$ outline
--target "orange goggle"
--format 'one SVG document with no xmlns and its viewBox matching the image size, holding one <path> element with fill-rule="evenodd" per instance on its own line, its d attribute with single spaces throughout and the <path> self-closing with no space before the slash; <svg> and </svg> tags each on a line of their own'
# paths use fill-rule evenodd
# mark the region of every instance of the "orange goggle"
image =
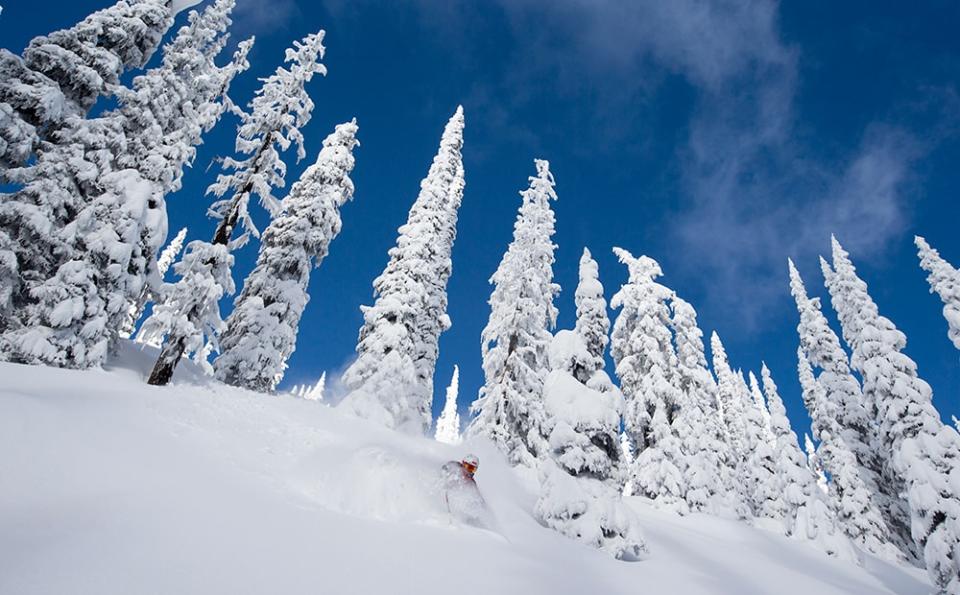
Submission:
<svg viewBox="0 0 960 595">
<path fill-rule="evenodd" d="M 461 466 L 468 472 L 472 474 L 476 472 L 478 467 L 477 465 L 471 463 L 465 462 L 461 462 Z"/>
</svg>

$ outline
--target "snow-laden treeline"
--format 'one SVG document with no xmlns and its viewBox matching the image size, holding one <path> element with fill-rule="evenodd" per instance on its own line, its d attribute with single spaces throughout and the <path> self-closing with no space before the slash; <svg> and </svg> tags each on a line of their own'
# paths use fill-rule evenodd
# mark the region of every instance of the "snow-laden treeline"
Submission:
<svg viewBox="0 0 960 595">
<path fill-rule="evenodd" d="M 611 293 L 612 322 L 598 264 L 584 248 L 575 295 L 576 328 L 556 330 L 558 285 L 554 281 L 557 184 L 548 162 L 538 158 L 518 208 L 512 238 L 491 278 L 490 315 L 481 337 L 484 382 L 461 432 L 457 367 L 434 435 L 440 442 L 486 444 L 537 482 L 531 516 L 542 525 L 626 561 L 656 557 L 635 509 L 625 504 L 624 495 L 644 498 L 661 511 L 678 516 L 705 514 L 762 526 L 856 564 L 868 555 L 925 568 L 938 592 L 960 594 L 960 434 L 942 421 L 916 363 L 905 354 L 906 336 L 876 307 L 850 256 L 837 241 L 821 268 L 842 335 L 835 333 L 818 298 L 811 297 L 792 260 L 785 276 L 798 310 L 798 377 L 814 435 L 800 446 L 769 368 L 739 369 L 714 331 L 707 347 L 695 308 L 667 285 L 660 263 L 646 255 L 609 245 L 627 270 L 628 281 Z M 340 211 L 355 195 L 352 179 L 359 128 L 356 120 L 336 125 L 305 172 L 284 197 L 290 149 L 298 162 L 308 154 L 302 129 L 315 115 L 310 83 L 326 73 L 323 30 L 295 41 L 246 107 L 230 100 L 231 83 L 248 69 L 253 39 L 242 41 L 225 57 L 235 0 L 216 0 L 188 13 L 181 28 L 173 28 L 178 13 L 196 4 L 190 0 L 121 0 L 64 29 L 34 38 L 19 55 L 0 48 L 0 181 L 7 190 L 0 198 L 0 361 L 68 368 L 101 368 L 127 335 L 161 348 L 147 382 L 165 386 L 184 357 L 220 382 L 262 393 L 275 393 L 294 351 L 312 269 L 322 265 L 343 224 Z M 420 436 L 430 429 L 441 334 L 450 327 L 447 291 L 466 177 L 463 157 L 465 113 L 459 106 L 442 131 L 439 146 L 380 276 L 373 280 L 374 304 L 365 307 L 354 360 L 339 380 L 341 412 Z M 167 196 L 176 191 L 205 134 L 223 121 L 236 120 L 236 150 L 210 188 L 215 229 L 187 243 L 185 229 L 167 244 Z M 949 338 L 960 348 L 960 272 L 918 236 L 919 261 L 942 305 Z M 251 242 L 258 247 L 257 262 L 224 321 L 218 303 L 237 288 L 232 274 L 235 252 Z M 293 391 L 308 400 L 322 401 L 325 375 L 316 386 Z M 252 221 L 257 207 L 270 219 L 262 234 Z M 604 369 L 608 348 L 616 381 Z M 156 52 L 155 67 L 141 71 Z M 177 280 L 163 280 L 171 267 Z"/>
</svg>

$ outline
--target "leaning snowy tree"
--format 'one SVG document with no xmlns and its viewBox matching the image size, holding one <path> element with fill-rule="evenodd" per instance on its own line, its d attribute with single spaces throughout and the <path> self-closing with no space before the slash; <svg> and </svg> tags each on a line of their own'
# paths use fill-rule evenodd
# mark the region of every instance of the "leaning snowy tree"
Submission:
<svg viewBox="0 0 960 595">
<path fill-rule="evenodd" d="M 801 277 L 792 261 L 788 260 L 791 290 L 800 314 L 798 329 L 801 347 L 812 364 L 822 369 L 817 381 L 822 387 L 826 402 L 814 402 L 810 411 L 815 436 L 821 441 L 820 455 L 826 468 L 834 479 L 835 488 L 840 505 L 840 522 L 851 539 L 869 552 L 889 558 L 912 558 L 907 521 L 899 507 L 896 489 L 884 484 L 881 471 L 882 465 L 874 426 L 865 407 L 859 382 L 850 371 L 846 354 L 839 340 L 821 311 L 819 299 L 808 297 Z M 891 551 L 890 544 L 895 545 L 900 552 Z M 852 460 L 853 467 L 845 467 Z"/>
<path fill-rule="evenodd" d="M 252 41 L 241 43 L 231 63 L 219 68 L 213 61 L 225 46 L 234 0 L 220 0 L 200 14 L 194 12 L 189 21 L 165 47 L 161 65 L 134 79 L 132 89 L 118 89 L 119 106 L 92 120 L 71 119 L 59 134 L 70 139 L 41 154 L 35 165 L 23 170 L 28 184 L 0 209 L 0 220 L 16 222 L 21 245 L 28 239 L 35 243 L 20 251 L 21 278 L 19 316 L 2 337 L 2 351 L 16 361 L 80 368 L 101 365 L 147 283 L 156 280 L 156 253 L 167 235 L 165 195 L 179 188 L 183 168 L 191 162 L 204 133 L 214 126 L 228 105 L 226 94 L 235 75 L 248 67 L 246 56 Z"/>
<path fill-rule="evenodd" d="M 154 309 L 154 315 L 144 324 L 152 335 L 165 337 L 162 350 L 148 380 L 153 385 L 167 385 L 184 353 L 195 351 L 209 341 L 217 348 L 216 340 L 223 327 L 217 302 L 198 302 L 198 295 L 213 300 L 233 292 L 233 282 L 223 285 L 233 265 L 232 249 L 243 245 L 251 233 L 258 233 L 249 215 L 248 206 L 252 195 L 258 196 L 262 205 L 273 214 L 279 212 L 280 204 L 271 192 L 285 184 L 286 166 L 279 153 L 296 144 L 298 160 L 305 156 L 301 128 L 309 122 L 314 105 L 305 88 L 316 73 L 325 74 L 326 70 L 322 63 L 324 31 L 309 35 L 286 50 L 285 59 L 289 67 L 278 67 L 273 75 L 267 77 L 251 102 L 249 113 L 242 113 L 236 141 L 236 151 L 248 157 L 241 159 L 226 158 L 222 165 L 232 173 L 221 174 L 208 190 L 219 197 L 230 196 L 215 203 L 208 212 L 221 219 L 212 242 L 193 241 L 187 246 L 184 261 L 203 261 L 204 266 L 191 268 L 191 274 L 163 291 L 161 302 Z M 232 238 L 239 224 L 245 230 L 238 239 Z"/>
<path fill-rule="evenodd" d="M 343 375 L 342 382 L 349 392 L 339 407 L 360 417 L 373 420 L 389 428 L 399 428 L 415 434 L 424 434 L 430 426 L 434 376 L 440 334 L 452 325 L 445 309 L 447 305 L 446 286 L 452 272 L 451 253 L 456 234 L 456 225 L 465 183 L 462 157 L 464 118 L 462 107 L 458 107 L 444 129 L 438 150 L 416 200 L 410 210 L 406 224 L 400 227 L 396 246 L 389 251 L 390 259 L 383 272 L 373 283 L 376 300 L 373 306 L 362 308 L 364 323 L 360 330 L 356 359 Z"/>
<path fill-rule="evenodd" d="M 680 445 L 683 456 L 683 474 L 688 484 L 685 497 L 689 509 L 698 512 L 717 512 L 728 507 L 727 494 L 734 492 L 734 476 L 729 462 L 730 454 L 717 401 L 717 386 L 707 364 L 702 332 L 697 323 L 697 315 L 692 305 L 675 295 L 671 303 L 673 315 L 671 321 L 677 352 L 677 372 L 684 405 L 680 410 L 675 422 L 681 441 Z"/>
<path fill-rule="evenodd" d="M 489 321 L 482 334 L 482 349 L 485 383 L 470 410 L 476 415 L 469 428 L 469 435 L 490 439 L 505 453 L 512 464 L 535 466 L 537 460 L 546 454 L 547 447 L 544 424 L 543 385 L 549 369 L 548 351 L 552 338 L 549 330 L 556 324 L 557 311 L 553 301 L 560 289 L 553 279 L 555 217 L 549 202 L 557 199 L 554 180 L 546 160 L 536 160 L 537 175 L 530 178 L 530 188 L 521 193 L 522 203 L 514 226 L 513 239 L 490 281 L 495 286 L 489 301 L 491 308 Z"/>
<path fill-rule="evenodd" d="M 623 248 L 613 248 L 614 253 L 629 270 L 629 281 L 612 297 L 611 306 L 620 310 L 613 328 L 611 352 L 625 400 L 624 427 L 636 447 L 637 456 L 629 475 L 634 492 L 652 499 L 660 507 L 683 514 L 688 511 L 685 499 L 686 479 L 683 475 L 684 459 L 675 422 L 677 413 L 685 406 L 682 391 L 678 388 L 677 360 L 670 328 L 671 321 L 668 303 L 674 296 L 673 291 L 655 281 L 662 273 L 659 263 L 647 256 L 635 257 Z"/>
<path fill-rule="evenodd" d="M 943 303 L 943 314 L 948 323 L 949 330 L 948 335 L 955 347 L 960 350 L 960 271 L 940 256 L 938 251 L 934 249 L 921 236 L 916 236 L 915 241 L 921 266 L 928 274 L 927 280 L 930 286 L 930 291 L 937 293 Z"/>
<path fill-rule="evenodd" d="M 889 319 L 882 316 L 845 250 L 833 237 L 833 266 L 822 263 L 832 302 L 840 320 L 844 337 L 852 350 L 851 365 L 862 374 L 864 400 L 879 429 L 879 445 L 889 457 L 885 462 L 886 479 L 898 481 L 903 486 L 911 517 L 911 533 L 934 585 L 943 593 L 960 593 L 960 495 L 956 489 L 957 462 L 960 458 L 960 436 L 955 430 L 944 425 L 932 402 L 932 391 L 929 385 L 918 377 L 916 363 L 903 353 L 907 339 Z"/>
<path fill-rule="evenodd" d="M 460 419 L 458 411 L 457 402 L 459 391 L 459 368 L 455 364 L 453 375 L 449 385 L 446 390 L 446 398 L 443 410 L 436 423 L 435 440 L 448 444 L 457 444 L 461 441 L 460 430 Z"/>
<path fill-rule="evenodd" d="M 97 176 L 97 160 L 83 155 L 83 143 L 91 141 L 77 138 L 76 132 L 60 130 L 68 121 L 73 129 L 80 127 L 86 114 L 100 96 L 116 92 L 119 87 L 119 76 L 125 69 L 142 67 L 156 49 L 174 20 L 169 0 L 145 0 L 133 3 L 124 0 L 109 8 L 94 13 L 73 27 L 33 39 L 21 57 L 0 48 L 0 182 L 10 182 L 21 189 L 0 197 L 0 331 L 21 326 L 29 296 L 26 285 L 47 279 L 52 275 L 62 250 L 51 238 L 72 220 L 78 210 L 65 208 L 79 191 L 77 186 Z M 26 164 L 42 142 L 43 146 L 38 160 L 47 163 L 46 167 L 9 168 Z M 48 186 L 36 193 L 21 188 L 37 181 L 45 181 Z M 0 348 L 0 359 L 11 357 L 8 348 Z"/>
<path fill-rule="evenodd" d="M 283 201 L 281 214 L 273 219 L 263 234 L 256 266 L 246 279 L 244 286 L 226 323 L 226 328 L 219 341 L 221 354 L 214 362 L 216 377 L 225 383 L 262 392 L 271 392 L 283 377 L 288 359 L 295 349 L 299 322 L 310 297 L 307 291 L 311 270 L 320 265 L 328 253 L 329 247 L 341 230 L 340 208 L 352 198 L 354 187 L 349 175 L 354 166 L 353 148 L 357 145 L 357 124 L 354 120 L 340 125 L 326 138 L 316 163 L 307 169 Z"/>
<path fill-rule="evenodd" d="M 21 166 L 40 148 L 41 142 L 59 144 L 58 131 L 68 120 L 84 117 L 99 97 L 112 94 L 120 85 L 120 77 L 125 71 L 143 67 L 158 47 L 163 36 L 173 23 L 174 0 L 122 0 L 110 7 L 93 13 L 72 27 L 34 38 L 20 57 L 0 48 L 0 181 L 5 178 L 5 168 Z"/>
</svg>

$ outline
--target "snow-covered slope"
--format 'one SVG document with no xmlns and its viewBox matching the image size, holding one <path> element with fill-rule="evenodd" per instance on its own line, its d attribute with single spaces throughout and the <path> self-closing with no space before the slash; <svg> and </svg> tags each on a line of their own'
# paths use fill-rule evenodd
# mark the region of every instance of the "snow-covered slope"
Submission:
<svg viewBox="0 0 960 595">
<path fill-rule="evenodd" d="M 432 594 L 551 593 L 922 594 L 930 591 L 922 572 L 867 559 L 863 567 L 829 559 L 811 546 L 735 522 L 698 515 L 681 518 L 652 510 L 640 500 L 631 501 L 641 516 L 652 556 L 642 562 L 618 562 L 539 526 L 532 518 L 536 480 L 508 468 L 499 454 L 481 443 L 453 446 L 399 435 L 348 417 L 320 403 L 286 396 L 268 397 L 212 384 L 188 365 L 181 365 L 174 385 L 161 389 L 143 384 L 142 375 L 154 356 L 128 344 L 121 359 L 110 370 L 81 372 L 0 364 L 0 593 L 197 594 L 240 593 Z M 478 482 L 497 522 L 492 532 L 453 524 L 437 491 L 438 467 L 470 449 L 480 455 Z"/>
</svg>

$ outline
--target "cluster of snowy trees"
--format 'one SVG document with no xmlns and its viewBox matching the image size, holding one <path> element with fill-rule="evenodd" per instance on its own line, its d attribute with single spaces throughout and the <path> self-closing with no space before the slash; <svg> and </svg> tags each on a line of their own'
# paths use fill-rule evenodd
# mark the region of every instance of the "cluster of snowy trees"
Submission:
<svg viewBox="0 0 960 595">
<path fill-rule="evenodd" d="M 170 33 L 182 3 L 171 0 L 121 0 L 69 28 L 35 38 L 20 55 L 0 49 L 0 182 L 9 190 L 0 196 L 0 360 L 74 368 L 98 367 L 126 336 L 161 348 L 148 382 L 165 385 L 185 355 L 225 384 L 274 393 L 294 350 L 312 269 L 321 264 L 341 229 L 340 209 L 352 198 L 356 120 L 340 124 L 326 137 L 316 159 L 282 199 L 274 194 L 286 185 L 285 154 L 294 148 L 297 162 L 307 156 L 302 131 L 315 108 L 306 87 L 316 75 L 325 75 L 323 30 L 295 42 L 244 108 L 228 97 L 233 79 L 246 70 L 253 39 L 240 42 L 225 60 L 235 0 L 215 0 Z M 790 287 L 799 313 L 798 375 L 813 434 L 801 448 L 769 369 L 761 364 L 759 375 L 733 366 L 717 333 L 710 335 L 710 359 L 694 307 L 658 280 L 664 274 L 655 259 L 613 248 L 629 278 L 611 297 L 612 325 L 597 263 L 585 248 L 580 263 L 575 329 L 556 331 L 558 286 L 553 280 L 556 184 L 547 161 L 537 159 L 515 221 L 512 240 L 491 280 L 490 318 L 481 335 L 484 381 L 465 438 L 490 440 L 513 464 L 537 469 L 541 488 L 534 512 L 541 524 L 621 558 L 641 558 L 647 551 L 636 517 L 621 497 L 636 494 L 669 511 L 725 515 L 778 528 L 787 536 L 815 542 L 829 554 L 856 560 L 860 549 L 884 558 L 924 565 L 940 591 L 960 594 L 960 434 L 942 422 L 915 364 L 904 352 L 906 338 L 876 307 L 848 255 L 834 239 L 832 261 L 820 262 L 843 338 L 836 334 L 792 262 L 788 263 Z M 446 297 L 464 187 L 464 111 L 458 106 L 441 135 L 439 147 L 381 275 L 373 281 L 375 303 L 364 307 L 355 360 L 341 377 L 344 410 L 401 431 L 424 434 L 430 427 L 440 335 L 451 326 Z M 237 118 L 236 156 L 222 160 L 223 171 L 207 191 L 217 198 L 208 211 L 217 223 L 210 240 L 188 240 L 184 229 L 160 252 L 168 232 L 166 197 L 177 190 L 202 138 L 227 115 Z M 960 349 L 960 273 L 918 236 L 920 264 L 943 305 L 950 340 Z M 224 321 L 218 301 L 234 293 L 233 255 L 254 237 L 260 242 L 257 262 Z M 453 445 L 463 440 L 458 409 L 459 369 L 455 368 L 435 437 Z M 250 203 L 254 196 L 270 220 L 262 234 L 253 221 Z M 315 386 L 294 388 L 296 397 L 323 399 L 325 376 Z M 132 77 L 123 75 L 143 68 L 159 49 L 157 65 Z M 604 370 L 609 349 L 618 386 Z M 177 274 L 173 283 L 163 281 L 169 268 Z"/>
<path fill-rule="evenodd" d="M 353 149 L 358 145 L 356 120 L 339 125 L 325 141 L 316 161 L 281 201 L 272 192 L 284 186 L 287 166 L 280 155 L 295 145 L 298 161 L 306 156 L 302 128 L 310 121 L 314 105 L 305 87 L 316 74 L 325 74 L 322 31 L 295 42 L 285 55 L 285 64 L 265 79 L 246 109 L 228 97 L 232 80 L 246 69 L 254 39 L 239 42 L 231 58 L 217 65 L 227 46 L 235 0 L 215 0 L 200 11 L 190 11 L 186 25 L 168 36 L 178 12 L 196 2 L 165 0 L 122 0 L 69 28 L 33 39 L 20 56 L 0 49 L 0 181 L 13 189 L 0 197 L 0 360 L 84 369 L 101 365 L 122 339 L 131 336 L 150 303 L 152 315 L 140 325 L 137 341 L 163 347 L 148 382 L 165 385 L 185 354 L 226 383 L 262 391 L 274 390 L 295 347 L 297 324 L 309 299 L 306 290 L 311 270 L 320 264 L 341 227 L 339 209 L 352 198 Z M 238 118 L 236 157 L 222 160 L 224 171 L 207 191 L 220 198 L 208 212 L 219 221 L 211 241 L 187 241 L 184 229 L 159 253 L 167 233 L 166 196 L 180 188 L 183 169 L 191 164 L 203 137 L 228 113 Z M 222 321 L 218 301 L 234 292 L 233 255 L 252 236 L 261 238 L 257 267 L 246 280 L 230 317 Z M 262 236 L 250 216 L 249 201 L 255 195 L 271 219 Z M 160 63 L 123 85 L 122 74 L 145 66 L 159 48 Z M 173 284 L 163 282 L 169 268 L 179 277 Z M 113 107 L 94 109 L 104 96 Z"/>
<path fill-rule="evenodd" d="M 656 260 L 613 248 L 630 275 L 609 304 L 619 312 L 608 337 L 619 388 L 602 372 L 610 325 L 595 262 L 585 250 L 577 294 L 577 330 L 551 333 L 556 316 L 553 300 L 558 288 L 552 281 L 554 219 L 548 202 L 557 196 L 545 166 L 525 194 L 512 243 L 492 280 L 491 319 L 484 333 L 484 385 L 467 433 L 493 440 L 513 463 L 539 468 L 542 492 L 535 511 L 545 525 L 623 557 L 625 542 L 634 544 L 628 555 L 639 555 L 644 549 L 614 497 L 595 488 L 596 483 L 650 500 L 654 505 L 681 514 L 700 512 L 731 516 L 779 528 L 785 535 L 815 542 L 829 554 L 855 560 L 861 550 L 886 559 L 923 565 L 940 591 L 956 594 L 960 588 L 960 435 L 933 409 L 930 387 L 917 376 L 917 365 L 903 353 L 906 339 L 890 320 L 880 315 L 847 254 L 834 238 L 832 263 L 821 262 L 829 293 L 841 327 L 846 350 L 821 310 L 819 299 L 810 297 L 793 262 L 788 262 L 790 285 L 799 314 L 798 376 L 818 447 L 807 436 L 803 453 L 769 369 L 763 364 L 759 375 L 733 368 L 718 334 L 711 334 L 712 366 L 708 365 L 703 338 L 693 307 L 657 280 L 663 274 Z M 960 336 L 960 274 L 921 238 L 916 239 L 922 268 L 928 272 L 931 290 L 941 297 L 953 342 Z"/>
</svg>

